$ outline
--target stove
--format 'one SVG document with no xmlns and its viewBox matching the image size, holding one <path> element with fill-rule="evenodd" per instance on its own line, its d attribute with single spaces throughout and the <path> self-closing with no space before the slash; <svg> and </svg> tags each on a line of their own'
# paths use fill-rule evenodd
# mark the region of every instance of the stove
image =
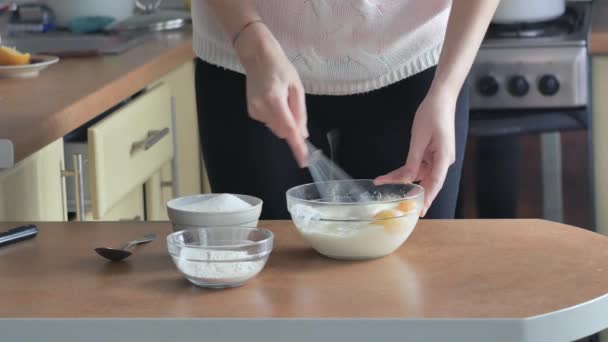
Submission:
<svg viewBox="0 0 608 342">
<path fill-rule="evenodd" d="M 561 132 L 573 130 L 587 130 L 590 123 L 590 81 L 588 43 L 591 21 L 591 1 L 568 1 L 565 13 L 557 19 L 532 23 L 508 24 L 493 24 L 489 27 L 469 75 L 470 95 L 470 107 L 469 136 L 480 138 L 494 146 L 512 146 L 510 151 L 495 149 L 495 153 L 504 155 L 501 163 L 518 170 L 521 161 L 516 154 L 518 135 L 540 134 L 543 218 L 563 223 L 563 189 L 561 151 Z M 498 194 L 508 194 L 514 190 L 508 187 L 509 182 L 496 181 L 492 186 Z M 495 171 L 477 170 L 478 174 Z M 501 175 L 492 175 L 499 179 Z"/>
<path fill-rule="evenodd" d="M 586 107 L 588 103 L 588 56 L 587 45 L 591 16 L 591 2 L 569 2 L 565 14 L 559 18 L 543 22 L 515 24 L 491 24 L 470 73 L 471 88 L 470 101 L 471 110 L 524 109 L 557 109 Z"/>
</svg>

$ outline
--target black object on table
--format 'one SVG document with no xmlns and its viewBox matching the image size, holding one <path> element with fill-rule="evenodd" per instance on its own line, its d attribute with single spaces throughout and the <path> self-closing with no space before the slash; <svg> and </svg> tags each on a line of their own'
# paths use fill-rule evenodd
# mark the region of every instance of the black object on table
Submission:
<svg viewBox="0 0 608 342">
<path fill-rule="evenodd" d="M 26 225 L 14 228 L 11 229 L 5 232 L 0 232 L 0 247 L 11 244 L 21 241 L 33 238 L 38 234 L 38 229 L 36 225 L 30 224 L 31 225 Z"/>
</svg>

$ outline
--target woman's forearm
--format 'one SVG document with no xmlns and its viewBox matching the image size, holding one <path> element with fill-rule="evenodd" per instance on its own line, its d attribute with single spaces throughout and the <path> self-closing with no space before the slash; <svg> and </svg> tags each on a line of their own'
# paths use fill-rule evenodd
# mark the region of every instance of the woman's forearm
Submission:
<svg viewBox="0 0 608 342">
<path fill-rule="evenodd" d="M 306 167 L 308 151 L 305 140 L 308 136 L 305 97 L 304 88 L 296 70 L 287 57 L 279 43 L 272 33 L 261 20 L 255 4 L 252 0 L 197 0 L 208 1 L 209 7 L 230 39 L 246 75 L 247 112 L 251 118 L 264 124 L 278 137 L 286 141 L 300 167 Z"/>
<path fill-rule="evenodd" d="M 206 1 L 213 12 L 216 18 L 231 41 L 238 35 L 238 39 L 235 43 L 234 48 L 244 68 L 256 67 L 278 53 L 282 53 L 280 46 L 273 35 L 263 23 L 257 23 L 252 25 L 246 26 L 247 24 L 260 20 L 260 17 L 253 0 L 194 0 L 197 1 Z"/>
<path fill-rule="evenodd" d="M 453 0 L 448 22 L 446 34 L 442 50 L 431 90 L 438 89 L 446 90 L 456 96 L 461 88 L 473 63 L 488 26 L 500 0 Z"/>
</svg>

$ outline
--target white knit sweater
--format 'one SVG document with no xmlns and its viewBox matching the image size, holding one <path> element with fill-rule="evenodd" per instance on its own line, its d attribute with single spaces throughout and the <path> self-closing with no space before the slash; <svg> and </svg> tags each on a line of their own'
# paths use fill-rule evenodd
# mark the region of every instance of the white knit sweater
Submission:
<svg viewBox="0 0 608 342">
<path fill-rule="evenodd" d="M 255 0 L 260 17 L 273 33 L 298 71 L 308 94 L 342 95 L 366 92 L 394 83 L 437 64 L 446 29 L 451 0 Z M 204 1 L 193 1 L 194 50 L 200 58 L 212 64 L 242 73 L 243 69 L 231 46 L 231 37 L 226 36 Z"/>
</svg>

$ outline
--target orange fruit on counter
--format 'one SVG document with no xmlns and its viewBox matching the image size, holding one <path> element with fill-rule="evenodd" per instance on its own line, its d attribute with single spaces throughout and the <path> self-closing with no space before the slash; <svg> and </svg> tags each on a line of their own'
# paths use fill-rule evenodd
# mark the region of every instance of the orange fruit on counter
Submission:
<svg viewBox="0 0 608 342">
<path fill-rule="evenodd" d="M 402 211 L 394 209 L 387 209 L 377 212 L 374 216 L 374 220 L 375 218 L 374 224 L 383 226 L 387 232 L 397 232 L 401 227 L 401 221 L 400 217 L 404 215 Z"/>
<path fill-rule="evenodd" d="M 401 202 L 397 205 L 396 209 L 401 211 L 407 213 L 416 209 L 417 206 L 415 202 L 411 200 L 406 200 Z"/>
<path fill-rule="evenodd" d="M 24 65 L 30 63 L 30 53 L 21 53 L 14 49 L 4 46 L 0 46 L 0 65 L 9 65 L 13 66 L 18 65 Z"/>
</svg>

